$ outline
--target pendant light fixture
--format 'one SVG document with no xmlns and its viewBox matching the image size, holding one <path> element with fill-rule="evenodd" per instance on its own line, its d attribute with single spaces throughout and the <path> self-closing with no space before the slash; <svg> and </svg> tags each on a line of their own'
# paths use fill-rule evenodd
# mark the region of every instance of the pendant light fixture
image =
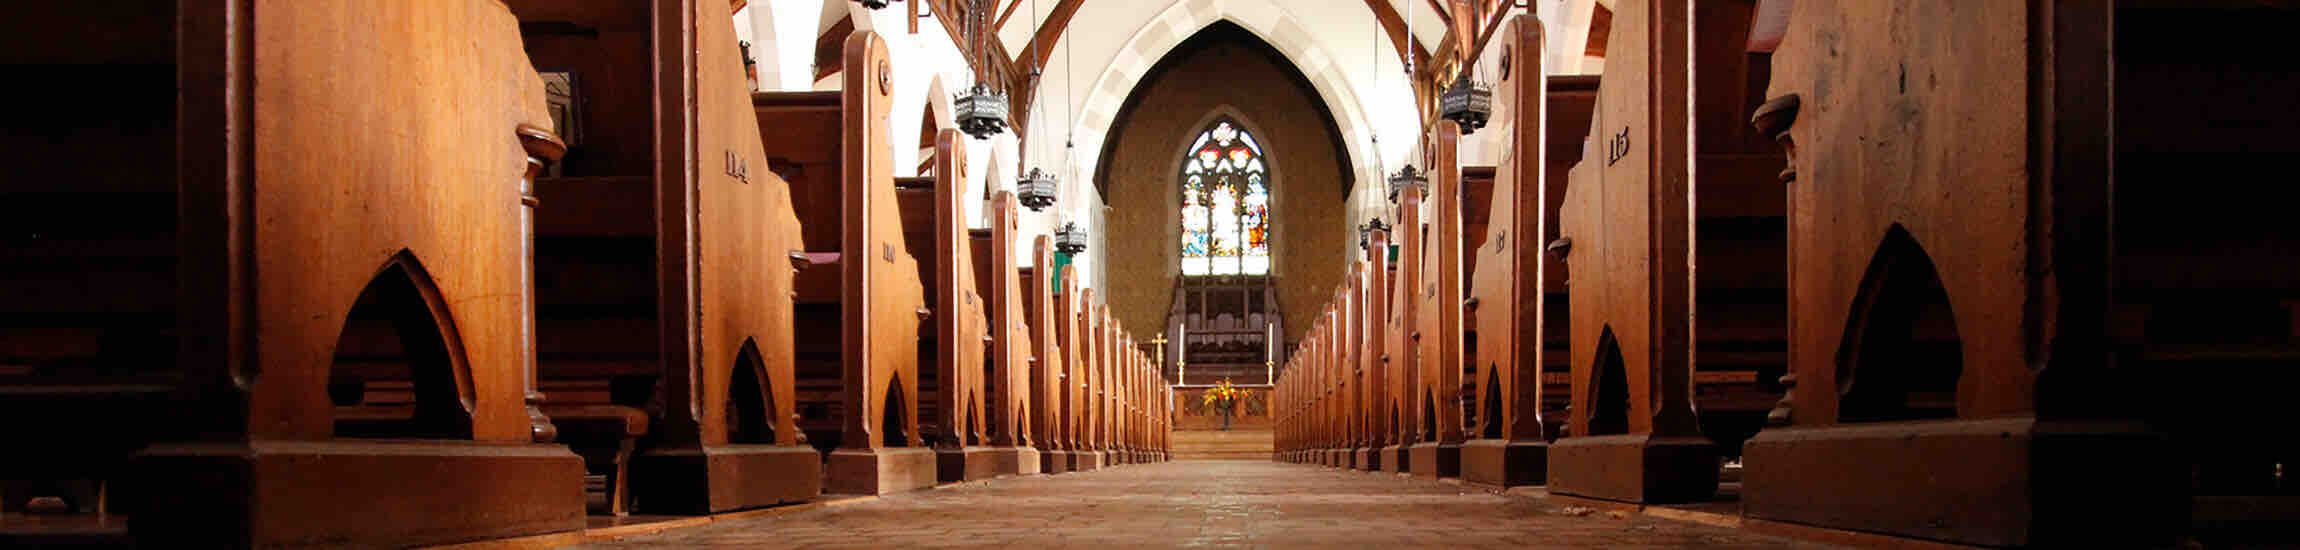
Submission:
<svg viewBox="0 0 2300 550">
<path fill-rule="evenodd" d="M 963 35 L 973 47 L 971 60 L 978 68 L 976 82 L 968 89 L 954 98 L 953 107 L 955 118 L 962 131 L 977 139 L 987 139 L 1005 131 L 1009 113 L 1007 93 L 1003 90 L 994 90 L 989 84 L 987 49 L 982 42 L 985 33 L 980 29 L 984 7 L 979 0 L 971 0 Z"/>
<path fill-rule="evenodd" d="M 1059 183 L 1055 174 L 1032 166 L 1016 183 L 1019 204 L 1035 212 L 1040 211 L 1056 203 L 1058 196 L 1057 189 Z M 1041 112 L 1043 64 L 1033 55 L 1039 46 L 1034 38 L 1025 53 L 1025 58 L 1032 60 L 1028 88 L 1032 122 L 1043 128 L 1043 122 L 1037 113 Z M 1032 0 L 1030 7 L 1032 11 L 1033 35 L 1039 25 L 1036 1 Z M 1029 152 L 1026 147 L 1021 155 L 1027 157 Z M 1043 132 L 1032 132 L 1043 137 Z"/>
</svg>

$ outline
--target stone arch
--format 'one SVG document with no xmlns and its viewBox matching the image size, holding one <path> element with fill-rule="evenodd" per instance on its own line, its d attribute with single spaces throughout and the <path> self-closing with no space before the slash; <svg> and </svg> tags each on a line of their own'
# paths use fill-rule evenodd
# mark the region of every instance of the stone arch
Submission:
<svg viewBox="0 0 2300 550">
<path fill-rule="evenodd" d="M 1274 2 L 1229 1 L 1212 3 L 1211 10 L 1196 2 L 1174 2 L 1133 34 L 1086 91 L 1076 126 L 1080 150 L 1101 151 L 1125 102 L 1155 64 L 1207 26 L 1226 21 L 1244 28 L 1286 56 L 1310 83 L 1333 116 L 1349 162 L 1359 181 L 1378 181 L 1378 154 L 1370 144 L 1349 137 L 1369 134 L 1365 130 L 1372 127 L 1362 97 L 1336 63 L 1339 58 L 1317 43 L 1308 25 Z M 1098 173 L 1100 154 L 1084 159 L 1081 173 Z"/>
<path fill-rule="evenodd" d="M 1867 422 L 1948 418 L 1956 416 L 1956 392 L 1963 365 L 1963 348 L 1950 298 L 1929 255 L 1903 225 L 1896 223 L 1886 231 L 1858 287 L 1837 354 L 1838 422 Z"/>
<path fill-rule="evenodd" d="M 335 418 L 335 432 L 338 437 L 454 439 L 473 438 L 474 392 L 467 357 L 449 307 L 430 274 L 411 250 L 404 248 L 383 262 L 359 293 L 344 320 L 334 351 L 334 364 L 329 372 L 330 397 L 337 405 L 364 405 L 362 414 Z M 374 348 L 359 340 L 362 324 L 387 324 L 397 341 L 397 350 Z M 394 385 L 407 382 L 405 402 L 366 403 L 367 390 L 378 385 Z"/>
</svg>

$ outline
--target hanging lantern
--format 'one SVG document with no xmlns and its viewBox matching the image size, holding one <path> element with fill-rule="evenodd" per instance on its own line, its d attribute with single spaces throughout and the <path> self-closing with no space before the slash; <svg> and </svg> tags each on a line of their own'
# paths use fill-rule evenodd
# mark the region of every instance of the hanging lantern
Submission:
<svg viewBox="0 0 2300 550">
<path fill-rule="evenodd" d="M 1365 223 L 1357 226 L 1358 234 L 1360 240 L 1358 246 L 1362 249 L 1368 246 L 1371 233 L 1375 231 L 1388 231 L 1391 227 L 1378 218 L 1371 218 Z"/>
<path fill-rule="evenodd" d="M 972 88 L 954 98 L 955 119 L 962 131 L 977 139 L 987 139 L 1006 130 L 1008 117 L 1008 102 L 1005 92 L 994 92 L 982 83 L 976 83 Z"/>
<path fill-rule="evenodd" d="M 1018 179 L 1016 183 L 1020 204 L 1034 211 L 1041 211 L 1057 201 L 1057 180 L 1055 176 L 1038 168 L 1032 167 L 1026 175 Z"/>
<path fill-rule="evenodd" d="M 889 0 L 861 0 L 860 3 L 865 7 L 871 9 L 882 9 L 889 6 Z"/>
<path fill-rule="evenodd" d="M 1442 93 L 1440 104 L 1442 118 L 1457 122 L 1463 135 L 1467 135 L 1485 126 L 1492 111 L 1493 92 L 1490 86 L 1472 81 L 1466 75 Z"/>
<path fill-rule="evenodd" d="M 1078 228 L 1075 222 L 1066 222 L 1062 228 L 1055 234 L 1056 250 L 1068 254 L 1077 254 L 1087 249 L 1086 239 L 1087 235 L 1082 229 Z"/>
<path fill-rule="evenodd" d="M 1388 179 L 1388 199 L 1393 203 L 1397 201 L 1399 191 L 1407 186 L 1412 186 L 1418 189 L 1426 186 L 1428 181 L 1427 174 L 1417 170 L 1412 164 L 1407 164 L 1399 172 L 1392 175 Z"/>
</svg>

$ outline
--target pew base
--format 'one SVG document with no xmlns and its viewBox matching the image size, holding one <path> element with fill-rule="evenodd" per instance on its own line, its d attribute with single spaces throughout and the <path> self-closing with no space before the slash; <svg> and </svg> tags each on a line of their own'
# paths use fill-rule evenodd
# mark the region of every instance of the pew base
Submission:
<svg viewBox="0 0 2300 550">
<path fill-rule="evenodd" d="M 1371 447 L 1361 447 L 1352 450 L 1353 454 L 1353 459 L 1357 469 L 1363 471 L 1380 471 L 1380 449 Z"/>
<path fill-rule="evenodd" d="M 1681 503 L 1712 499 L 1717 489 L 1721 458 L 1715 445 L 1703 436 L 1665 437 L 1648 434 L 1565 437 L 1549 446 L 1548 481 L 1550 493 L 1643 504 Z"/>
<path fill-rule="evenodd" d="M 1040 453 L 1041 472 L 1048 474 L 1057 474 L 1069 472 L 1072 458 L 1070 451 L 1058 450 L 1050 450 Z"/>
<path fill-rule="evenodd" d="M 1989 546 L 2096 547 L 2169 547 L 2185 524 L 2185 473 L 2165 437 L 2137 425 L 2113 423 L 2059 425 L 2023 417 L 1767 429 L 1744 445 L 1742 504 L 1748 518 Z"/>
<path fill-rule="evenodd" d="M 1034 448 L 1019 446 L 1011 447 L 995 447 L 989 450 L 995 476 L 1035 475 L 1041 472 L 1040 452 Z"/>
<path fill-rule="evenodd" d="M 1541 441 L 1522 442 L 1499 439 L 1476 439 L 1464 443 L 1460 456 L 1460 472 L 1464 481 L 1503 487 L 1532 486 L 1545 484 L 1548 455 L 1548 443 Z"/>
<path fill-rule="evenodd" d="M 1333 467 L 1345 469 L 1353 468 L 1354 464 L 1352 461 L 1353 455 L 1350 449 L 1346 448 L 1337 448 L 1327 450 L 1329 465 Z"/>
<path fill-rule="evenodd" d="M 1090 471 L 1100 469 L 1103 465 L 1103 453 L 1099 451 L 1072 451 L 1071 456 L 1071 471 Z"/>
<path fill-rule="evenodd" d="M 937 469 L 935 452 L 929 448 L 881 448 L 839 449 L 832 452 L 827 461 L 828 468 L 824 489 L 825 493 L 846 494 L 883 495 L 920 489 L 935 486 Z"/>
<path fill-rule="evenodd" d="M 935 461 L 935 480 L 939 483 L 952 483 L 990 479 L 997 476 L 998 465 L 990 447 L 967 446 L 951 448 L 938 448 L 934 449 Z"/>
<path fill-rule="evenodd" d="M 151 546 L 206 546 L 275 548 L 420 546 L 578 530 L 586 527 L 582 460 L 562 445 L 424 440 L 340 440 L 155 444 L 138 453 L 131 471 L 137 510 L 146 510 L 129 523 L 130 536 Z"/>
<path fill-rule="evenodd" d="M 1409 449 L 1412 472 L 1416 477 L 1431 478 L 1460 478 L 1460 460 L 1462 448 L 1462 443 L 1445 443 L 1431 442 L 1412 445 Z"/>
<path fill-rule="evenodd" d="M 811 447 L 752 444 L 733 444 L 678 447 L 650 450 L 632 460 L 634 499 L 641 510 L 652 513 L 701 515 L 811 500 L 822 491 L 823 478 L 820 454 Z"/>
<path fill-rule="evenodd" d="M 1381 471 L 1385 473 L 1412 473 L 1412 466 L 1409 447 L 1403 444 L 1383 446 L 1378 451 L 1381 455 L 1379 459 Z"/>
</svg>

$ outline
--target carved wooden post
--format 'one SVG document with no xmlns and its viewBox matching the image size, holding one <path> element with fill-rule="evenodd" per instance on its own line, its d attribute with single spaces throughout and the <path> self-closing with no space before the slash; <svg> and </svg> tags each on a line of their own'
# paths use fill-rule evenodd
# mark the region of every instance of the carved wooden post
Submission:
<svg viewBox="0 0 2300 550">
<path fill-rule="evenodd" d="M 524 310 L 521 320 L 520 333 L 525 345 L 521 347 L 519 364 L 523 371 L 524 399 L 532 440 L 537 443 L 549 443 L 557 438 L 557 429 L 541 409 L 545 396 L 538 390 L 537 377 L 534 264 L 535 260 L 535 209 L 539 203 L 535 191 L 535 180 L 549 165 L 558 161 L 566 151 L 566 144 L 550 130 L 522 123 L 516 132 L 527 154 L 526 169 L 519 183 L 521 246 L 520 278 L 523 282 L 520 301 Z"/>
</svg>

